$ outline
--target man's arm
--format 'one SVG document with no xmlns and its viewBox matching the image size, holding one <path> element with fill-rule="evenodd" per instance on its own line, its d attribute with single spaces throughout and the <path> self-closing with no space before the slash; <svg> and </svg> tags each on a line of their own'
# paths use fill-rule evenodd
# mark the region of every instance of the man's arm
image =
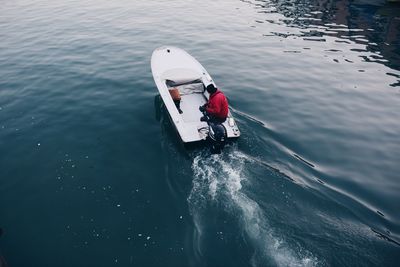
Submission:
<svg viewBox="0 0 400 267">
<path fill-rule="evenodd" d="M 206 109 L 207 113 L 212 114 L 218 114 L 220 110 L 220 106 L 216 105 L 213 103 L 210 105 L 211 104 L 207 105 Z"/>
</svg>

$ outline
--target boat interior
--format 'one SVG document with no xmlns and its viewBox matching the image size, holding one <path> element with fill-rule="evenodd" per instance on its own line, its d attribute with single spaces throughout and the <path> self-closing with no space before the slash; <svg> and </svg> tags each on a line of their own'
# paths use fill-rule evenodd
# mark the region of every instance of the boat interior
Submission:
<svg viewBox="0 0 400 267">
<path fill-rule="evenodd" d="M 170 80 L 167 80 L 166 83 L 168 90 L 178 89 L 181 98 L 180 103 L 180 108 L 182 111 L 181 115 L 185 123 L 200 123 L 200 118 L 203 114 L 199 111 L 198 107 L 205 104 L 207 100 L 204 94 L 205 90 L 205 86 L 201 80 L 196 80 L 182 84 L 177 84 Z"/>
</svg>

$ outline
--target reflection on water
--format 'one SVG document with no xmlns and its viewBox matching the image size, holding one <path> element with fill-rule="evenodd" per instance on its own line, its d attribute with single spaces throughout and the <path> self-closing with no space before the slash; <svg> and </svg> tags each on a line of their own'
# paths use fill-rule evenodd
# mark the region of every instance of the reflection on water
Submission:
<svg viewBox="0 0 400 267">
<path fill-rule="evenodd" d="M 305 1 L 299 0 L 285 1 L 273 0 L 269 1 L 261 0 L 254 0 L 250 1 L 242 0 L 244 2 L 254 4 L 259 13 L 268 13 L 268 20 L 256 20 L 257 24 L 266 22 L 276 25 L 282 25 L 287 26 L 284 28 L 274 27 L 270 33 L 264 36 L 277 36 L 285 38 L 290 36 L 299 37 L 306 41 L 315 41 L 326 42 L 328 37 L 333 37 L 337 38 L 334 42 L 344 44 L 342 49 L 330 49 L 329 52 L 346 52 L 342 50 L 347 48 L 346 44 L 356 44 L 361 46 L 361 48 L 351 48 L 348 50 L 358 52 L 358 57 L 367 62 L 375 62 L 383 64 L 395 70 L 400 71 L 400 3 L 388 2 L 381 0 L 359 0 L 355 1 L 343 0 Z M 399 80 L 390 86 L 400 86 L 400 74 L 397 72 L 385 73 L 395 77 Z M 352 59 L 344 59 L 349 63 L 353 63 Z M 286 27 L 292 27 L 294 30 L 288 31 Z M 298 51 L 287 51 L 290 52 L 300 52 Z"/>
</svg>

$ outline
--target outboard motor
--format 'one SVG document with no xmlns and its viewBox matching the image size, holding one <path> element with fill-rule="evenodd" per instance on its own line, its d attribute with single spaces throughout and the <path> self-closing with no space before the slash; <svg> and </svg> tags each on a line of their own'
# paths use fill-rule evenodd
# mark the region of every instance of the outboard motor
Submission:
<svg viewBox="0 0 400 267">
<path fill-rule="evenodd" d="M 220 154 L 225 145 L 225 142 L 227 138 L 227 133 L 225 127 L 220 123 L 209 122 L 209 130 L 208 134 L 211 144 L 211 153 L 214 154 Z"/>
<path fill-rule="evenodd" d="M 222 123 L 216 122 L 210 119 L 210 118 L 207 113 L 203 110 L 202 109 L 203 117 L 199 120 L 204 121 L 206 121 L 208 125 L 208 129 L 207 138 L 211 145 L 211 153 L 214 154 L 220 154 L 225 145 L 225 143 L 227 139 L 227 133 L 226 129 Z"/>
</svg>

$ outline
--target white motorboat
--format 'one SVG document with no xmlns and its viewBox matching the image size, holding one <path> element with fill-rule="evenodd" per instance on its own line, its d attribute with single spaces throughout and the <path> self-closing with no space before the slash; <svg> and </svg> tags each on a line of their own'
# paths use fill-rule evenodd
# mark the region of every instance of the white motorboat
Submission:
<svg viewBox="0 0 400 267">
<path fill-rule="evenodd" d="M 199 120 L 203 115 L 198 108 L 208 102 L 209 95 L 205 87 L 212 84 L 217 87 L 211 77 L 202 65 L 196 59 L 180 48 L 170 46 L 166 46 L 155 49 L 152 55 L 151 62 L 152 73 L 160 95 L 171 118 L 172 122 L 175 126 L 183 142 L 187 143 L 205 140 L 209 137 L 213 137 L 213 127 L 208 123 Z M 225 139 L 236 138 L 240 136 L 240 132 L 236 123 L 230 111 L 229 111 L 227 120 L 222 124 L 225 129 Z M 179 90 L 180 102 L 180 106 L 177 106 L 171 95 L 171 90 Z"/>
</svg>

